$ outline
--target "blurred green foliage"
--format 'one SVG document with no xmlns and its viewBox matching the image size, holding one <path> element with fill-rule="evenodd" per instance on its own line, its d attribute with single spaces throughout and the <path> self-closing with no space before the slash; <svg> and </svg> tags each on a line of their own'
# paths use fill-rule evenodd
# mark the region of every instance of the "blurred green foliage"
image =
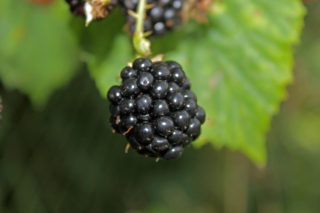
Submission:
<svg viewBox="0 0 320 213">
<path fill-rule="evenodd" d="M 0 212 L 8 213 L 105 212 L 174 213 L 178 212 L 221 213 L 318 213 L 320 208 L 320 182 L 320 134 L 318 130 L 320 123 L 320 76 L 319 71 L 320 35 L 320 4 L 315 2 L 308 5 L 308 13 L 301 44 L 296 50 L 296 64 L 294 84 L 290 86 L 288 94 L 279 114 L 274 119 L 267 143 L 268 155 L 267 166 L 263 169 L 257 168 L 239 153 L 223 149 L 218 151 L 207 145 L 199 149 L 188 148 L 181 159 L 156 163 L 152 160 L 139 156 L 132 150 L 126 156 L 123 152 L 125 144 L 123 137 L 111 134 L 110 128 L 108 124 L 107 101 L 101 98 L 102 91 L 107 88 L 100 79 L 106 78 L 106 84 L 118 82 L 115 75 L 104 70 L 111 64 L 104 61 L 108 57 L 125 61 L 133 52 L 122 54 L 121 49 L 113 48 L 113 45 L 129 45 L 129 39 L 123 35 L 120 28 L 112 28 L 115 36 L 107 37 L 109 43 L 102 42 L 107 35 L 95 33 L 109 20 L 94 24 L 90 30 L 84 30 L 81 26 L 81 20 L 71 20 L 74 35 L 80 35 L 77 40 L 85 51 L 78 56 L 89 64 L 91 79 L 85 64 L 80 64 L 75 78 L 66 86 L 56 91 L 42 110 L 35 110 L 27 97 L 12 88 L 20 88 L 13 85 L 1 90 L 4 106 L 2 125 L 0 132 Z M 119 60 L 109 67 L 116 74 L 122 66 Z M 164 39 L 179 39 L 180 32 L 188 31 L 187 27 L 179 32 Z M 90 36 L 97 36 L 98 43 L 87 43 L 92 40 Z M 196 78 L 194 88 L 201 87 L 201 81 Z M 1 55 L 0 71 L 5 67 L 2 63 L 6 58 Z M 177 45 L 165 47 L 169 49 L 184 48 Z M 154 50 L 161 49 L 155 39 Z M 195 75 L 188 69 L 188 75 Z M 169 57 L 173 57 L 174 52 L 170 52 Z M 216 55 L 219 50 L 212 50 Z M 197 27 L 191 23 L 190 28 Z M 4 20 L 1 15 L 0 24 Z M 0 27 L 1 37 L 3 32 Z"/>
<path fill-rule="evenodd" d="M 78 61 L 78 48 L 67 23 L 70 17 L 62 7 L 58 3 L 46 8 L 39 6 L 32 5 L 26 1 L 15 1 L 5 0 L 0 2 L 0 75 L 3 82 L 8 88 L 18 89 L 28 94 L 34 103 L 38 105 L 43 105 L 55 89 L 59 88 L 64 85 L 73 77 Z"/>
</svg>

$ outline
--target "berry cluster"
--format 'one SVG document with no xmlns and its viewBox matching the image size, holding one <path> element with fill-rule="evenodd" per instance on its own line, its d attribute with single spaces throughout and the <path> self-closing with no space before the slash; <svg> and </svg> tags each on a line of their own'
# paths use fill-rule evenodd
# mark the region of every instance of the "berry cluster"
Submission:
<svg viewBox="0 0 320 213">
<path fill-rule="evenodd" d="M 146 12 L 146 17 L 144 23 L 144 32 L 151 32 L 151 35 L 162 35 L 176 28 L 180 25 L 182 20 L 181 17 L 181 13 L 184 0 L 148 0 L 147 2 L 150 7 Z M 138 0 L 119 0 L 120 5 L 127 16 L 127 21 L 129 28 L 130 33 L 133 33 L 135 31 L 135 27 L 136 19 L 128 14 L 128 10 L 135 11 L 138 4 Z"/>
<path fill-rule="evenodd" d="M 121 72 L 121 77 L 123 81 L 121 85 L 111 87 L 108 93 L 108 98 L 110 102 L 110 111 L 111 115 L 110 120 L 111 125 L 115 132 L 126 136 L 130 144 L 138 153 L 151 157 L 161 157 L 165 159 L 174 159 L 182 155 L 183 149 L 200 135 L 201 127 L 205 120 L 205 114 L 204 109 L 197 105 L 197 99 L 194 93 L 190 91 L 190 83 L 181 67 L 178 63 L 172 61 L 152 63 L 148 58 L 138 58 L 134 62 L 132 67 L 125 67 Z"/>
</svg>

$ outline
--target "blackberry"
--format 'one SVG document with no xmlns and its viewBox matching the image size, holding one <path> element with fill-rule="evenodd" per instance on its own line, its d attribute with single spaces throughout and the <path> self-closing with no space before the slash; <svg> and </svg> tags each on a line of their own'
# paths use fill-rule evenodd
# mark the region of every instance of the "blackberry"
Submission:
<svg viewBox="0 0 320 213">
<path fill-rule="evenodd" d="M 151 36 L 155 36 L 162 35 L 177 28 L 181 24 L 182 20 L 181 16 L 183 4 L 186 0 L 148 0 L 147 3 L 153 7 L 147 9 L 144 27 L 145 32 L 151 32 Z M 136 20 L 128 14 L 128 10 L 136 11 L 138 4 L 139 0 L 119 0 L 119 3 L 124 13 L 127 14 L 127 20 L 128 28 L 131 34 L 135 31 L 135 26 Z"/>
<path fill-rule="evenodd" d="M 168 160 L 177 158 L 181 156 L 185 147 L 194 141 L 201 134 L 201 126 L 205 121 L 205 112 L 202 107 L 197 105 L 197 99 L 194 93 L 190 91 L 191 84 L 180 65 L 174 61 L 152 63 L 148 58 L 138 58 L 133 63 L 132 67 L 125 67 L 121 72 L 122 84 L 119 86 L 112 86 L 109 90 L 107 96 L 110 102 L 110 123 L 114 132 L 125 135 L 132 148 L 136 150 L 140 154 L 151 157 L 167 159 Z M 159 1 L 164 2 L 165 0 Z"/>
</svg>

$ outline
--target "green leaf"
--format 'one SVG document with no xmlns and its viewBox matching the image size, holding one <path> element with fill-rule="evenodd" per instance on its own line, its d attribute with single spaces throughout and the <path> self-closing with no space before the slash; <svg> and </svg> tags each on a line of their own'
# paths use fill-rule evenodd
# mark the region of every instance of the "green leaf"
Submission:
<svg viewBox="0 0 320 213">
<path fill-rule="evenodd" d="M 29 95 L 34 104 L 40 106 L 44 104 L 52 92 L 56 89 L 67 83 L 73 76 L 78 60 L 78 49 L 74 38 L 68 26 L 68 20 L 70 16 L 67 6 L 63 1 L 55 1 L 54 5 L 45 6 L 28 3 L 25 1 L 0 0 L 0 77 L 7 88 L 18 89 Z"/>
<path fill-rule="evenodd" d="M 168 54 L 167 58 L 179 61 L 183 66 L 193 84 L 193 89 L 199 97 L 199 104 L 203 106 L 207 112 L 208 120 L 203 129 L 202 138 L 194 144 L 202 145 L 209 141 L 219 147 L 225 146 L 229 148 L 242 151 L 257 164 L 264 165 L 266 158 L 265 135 L 269 127 L 271 118 L 278 110 L 281 101 L 286 96 L 286 86 L 292 81 L 293 53 L 292 46 L 298 42 L 300 33 L 303 23 L 304 8 L 299 0 L 280 0 L 276 1 L 264 0 L 226 0 L 221 2 L 216 2 L 212 14 L 209 18 L 209 23 L 205 26 L 200 26 L 194 23 L 187 26 L 177 35 L 172 38 L 166 38 L 156 43 L 155 48 Z M 175 40 L 175 45 L 163 47 L 163 43 Z"/>
</svg>

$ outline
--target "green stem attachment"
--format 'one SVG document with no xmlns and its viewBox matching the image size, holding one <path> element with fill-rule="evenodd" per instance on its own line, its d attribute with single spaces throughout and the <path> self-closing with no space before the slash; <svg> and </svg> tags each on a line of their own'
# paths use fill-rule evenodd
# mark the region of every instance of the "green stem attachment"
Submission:
<svg viewBox="0 0 320 213">
<path fill-rule="evenodd" d="M 138 56 L 143 56 L 145 57 L 150 55 L 151 53 L 150 47 L 151 45 L 150 41 L 145 38 L 148 33 L 144 33 L 144 23 L 146 11 L 146 4 L 147 0 L 139 0 L 138 8 L 136 13 L 131 12 L 131 14 L 135 19 L 136 17 L 136 29 L 133 36 L 133 44 Z"/>
</svg>

